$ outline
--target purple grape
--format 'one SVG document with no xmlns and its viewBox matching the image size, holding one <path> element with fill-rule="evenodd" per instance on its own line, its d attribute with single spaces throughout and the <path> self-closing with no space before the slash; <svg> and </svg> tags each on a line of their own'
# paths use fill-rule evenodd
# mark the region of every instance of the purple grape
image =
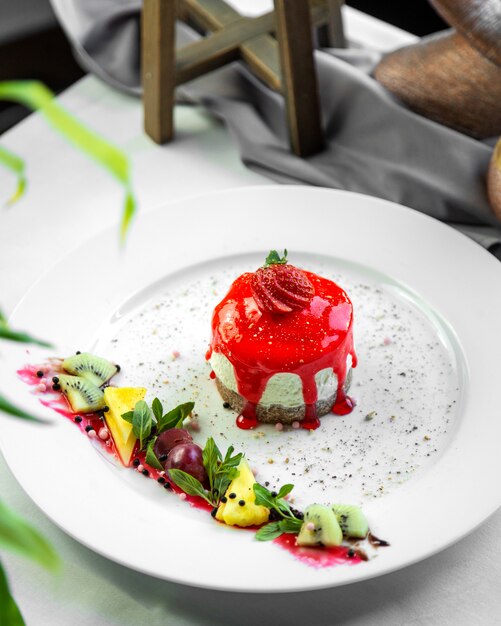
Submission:
<svg viewBox="0 0 501 626">
<path fill-rule="evenodd" d="M 173 448 L 169 454 L 165 466 L 166 472 L 170 469 L 179 469 L 189 474 L 193 477 L 197 479 L 203 484 L 207 479 L 207 475 L 203 465 L 202 454 L 202 449 L 197 445 L 193 443 L 183 443 Z"/>
<path fill-rule="evenodd" d="M 154 452 L 158 459 L 165 455 L 168 455 L 173 448 L 181 444 L 188 443 L 192 443 L 192 438 L 189 432 L 184 429 L 176 428 L 172 428 L 160 434 L 157 439 L 154 446 Z M 161 463 L 165 466 L 165 457 Z"/>
</svg>

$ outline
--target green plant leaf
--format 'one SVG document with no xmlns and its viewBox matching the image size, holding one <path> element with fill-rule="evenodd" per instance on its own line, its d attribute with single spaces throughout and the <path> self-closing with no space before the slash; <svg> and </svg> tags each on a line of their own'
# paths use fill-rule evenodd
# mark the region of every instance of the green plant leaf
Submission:
<svg viewBox="0 0 501 626">
<path fill-rule="evenodd" d="M 121 224 L 120 229 L 120 239 L 122 243 L 125 241 L 130 224 L 135 214 L 137 206 L 137 203 L 134 195 L 130 189 L 127 189 L 125 198 Z"/>
<path fill-rule="evenodd" d="M 239 453 L 232 457 L 234 451 L 234 447 L 230 446 L 227 451 L 223 460 L 222 465 L 224 468 L 237 467 L 240 463 L 240 462 L 243 457 L 243 453 Z"/>
<path fill-rule="evenodd" d="M 171 479 L 183 492 L 189 495 L 201 497 L 212 505 L 212 503 L 208 497 L 206 491 L 200 481 L 183 471 L 178 469 L 170 469 L 168 472 Z"/>
<path fill-rule="evenodd" d="M 215 495 L 217 491 L 217 497 L 214 498 L 217 503 L 227 490 L 230 484 L 234 479 L 238 477 L 240 471 L 236 468 L 228 468 L 228 469 L 217 472 L 214 482 L 214 486 L 213 490 Z"/>
<path fill-rule="evenodd" d="M 255 504 L 258 505 L 264 506 L 270 509 L 275 509 L 276 507 L 275 498 L 267 488 L 263 486 L 258 483 L 254 483 L 253 488 L 255 495 Z"/>
<path fill-rule="evenodd" d="M 137 402 L 134 409 L 132 423 L 134 436 L 139 439 L 141 450 L 143 447 L 143 442 L 150 436 L 152 425 L 152 421 L 151 412 L 147 404 L 143 399 L 142 401 Z"/>
<path fill-rule="evenodd" d="M 202 453 L 203 464 L 206 471 L 209 482 L 211 494 L 213 493 L 214 487 L 214 479 L 218 470 L 218 465 L 219 461 L 222 457 L 221 453 L 212 437 L 208 437 Z"/>
<path fill-rule="evenodd" d="M 289 515 L 291 512 L 291 508 L 289 504 L 286 500 L 282 499 L 281 499 L 277 498 L 275 498 L 275 509 L 283 515 Z"/>
<path fill-rule="evenodd" d="M 159 399 L 155 397 L 152 403 L 152 410 L 157 422 L 158 422 L 162 419 L 163 413 L 163 408 L 162 404 Z"/>
<path fill-rule="evenodd" d="M 299 533 L 303 524 L 303 521 L 298 519 L 287 518 L 279 521 L 279 526 L 282 533 L 295 534 Z"/>
<path fill-rule="evenodd" d="M 294 489 L 294 485 L 292 484 L 286 484 L 281 487 L 276 497 L 277 500 L 283 498 L 290 493 Z"/>
<path fill-rule="evenodd" d="M 15 417 L 27 420 L 32 421 L 43 423 L 48 423 L 42 419 L 28 413 L 14 405 L 4 397 L 0 395 L 0 411 Z"/>
<path fill-rule="evenodd" d="M 55 552 L 48 542 L 40 535 L 40 533 L 18 515 L 9 509 L 0 500 L 0 548 L 18 553 L 35 561 L 49 570 L 54 570 L 58 568 L 59 564 L 59 560 Z"/>
<path fill-rule="evenodd" d="M 26 188 L 25 167 L 24 161 L 18 156 L 4 147 L 0 146 L 0 163 L 12 171 L 17 177 L 17 187 L 14 193 L 6 202 L 7 205 L 12 205 L 20 199 L 24 193 Z"/>
<path fill-rule="evenodd" d="M 287 501 L 282 498 L 281 493 L 286 495 L 291 492 L 294 486 L 289 484 L 285 485 L 280 489 L 279 493 L 275 496 L 265 487 L 257 483 L 254 483 L 253 487 L 256 497 L 255 501 L 257 505 L 265 506 L 270 509 L 274 509 L 276 511 L 283 517 L 294 518 L 290 506 Z"/>
<path fill-rule="evenodd" d="M 228 463 L 228 462 L 231 458 L 234 451 L 234 446 L 232 445 L 230 445 L 227 450 L 224 458 L 223 463 Z"/>
<path fill-rule="evenodd" d="M 16 331 L 12 330 L 2 323 L 0 326 L 0 339 L 4 339 L 24 343 L 29 343 L 38 345 L 44 347 L 51 347 L 52 344 L 35 338 L 32 336 L 24 332 Z"/>
<path fill-rule="evenodd" d="M 133 410 L 125 413 L 121 414 L 122 419 L 123 419 L 127 422 L 132 424 L 133 422 L 134 412 Z"/>
<path fill-rule="evenodd" d="M 27 333 L 20 331 L 16 331 L 11 329 L 8 324 L 6 316 L 0 311 L 0 339 L 5 339 L 25 343 L 30 343 L 42 346 L 43 347 L 52 347 L 52 344 L 38 339 L 32 336 Z"/>
<path fill-rule="evenodd" d="M 213 501 L 217 503 L 227 490 L 230 484 L 239 474 L 238 466 L 243 456 L 242 452 L 232 457 L 235 448 L 231 445 L 227 450 L 224 458 L 221 463 L 217 466 L 217 470 L 214 477 L 212 491 Z"/>
<path fill-rule="evenodd" d="M 273 522 L 261 527 L 256 533 L 255 538 L 259 541 L 269 541 L 274 539 L 283 534 L 283 533 L 278 522 Z"/>
<path fill-rule="evenodd" d="M 156 437 L 149 441 L 146 452 L 145 460 L 147 464 L 161 471 L 165 469 L 158 459 L 153 449 L 156 441 Z"/>
<path fill-rule="evenodd" d="M 3 626 L 25 626 L 25 623 L 21 613 L 15 601 L 10 592 L 7 577 L 0 561 L 0 623 Z"/>
<path fill-rule="evenodd" d="M 178 427 L 182 427 L 184 421 L 190 414 L 194 410 L 195 402 L 187 402 L 176 407 L 163 416 L 157 425 L 157 433 L 159 434 L 171 428 Z"/>
<path fill-rule="evenodd" d="M 125 191 L 125 195 L 120 234 L 122 243 L 136 209 L 136 202 L 131 189 L 131 181 L 129 161 L 124 152 L 85 126 L 58 103 L 53 94 L 46 86 L 37 81 L 5 81 L 0 83 L 0 99 L 10 100 L 21 104 L 33 110 L 38 110 L 52 126 L 64 136 L 71 143 L 103 167 L 121 183 Z"/>
</svg>

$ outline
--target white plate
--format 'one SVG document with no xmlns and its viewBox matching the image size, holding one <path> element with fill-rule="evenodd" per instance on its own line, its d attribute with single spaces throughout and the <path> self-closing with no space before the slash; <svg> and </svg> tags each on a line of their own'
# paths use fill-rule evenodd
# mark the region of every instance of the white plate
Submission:
<svg viewBox="0 0 501 626">
<path fill-rule="evenodd" d="M 245 450 L 261 480 L 295 482 L 298 503 L 340 501 L 361 502 L 374 532 L 392 543 L 367 564 L 318 569 L 306 566 L 272 543 L 256 543 L 252 533 L 224 527 L 138 474 L 110 463 L 71 422 L 44 409 L 14 372 L 25 363 L 41 360 L 42 353 L 14 345 L 2 346 L 1 377 L 3 391 L 25 407 L 51 418 L 52 427 L 38 426 L 2 418 L 1 447 L 10 468 L 30 497 L 54 522 L 85 545 L 118 562 L 155 576 L 198 586 L 241 591 L 296 591 L 343 584 L 383 574 L 424 558 L 453 543 L 484 521 L 501 504 L 497 478 L 501 473 L 500 367 L 501 269 L 498 262 L 470 240 L 429 217 L 384 201 L 346 192 L 300 187 L 268 187 L 236 190 L 181 201 L 139 218 L 125 250 L 118 250 L 115 230 L 104 232 L 58 263 L 28 292 L 14 312 L 12 324 L 58 342 L 57 354 L 88 348 L 120 361 L 123 369 L 117 384 L 144 384 L 168 404 L 195 398 L 201 426 L 199 442 L 212 433 L 222 448 L 231 442 Z M 355 411 L 343 418 L 328 415 L 313 435 L 298 430 L 279 433 L 267 425 L 257 433 L 235 429 L 233 413 L 223 409 L 204 360 L 210 329 L 209 313 L 238 271 L 255 269 L 269 249 L 288 247 L 291 261 L 336 278 L 351 293 L 355 308 L 355 339 L 360 364 L 354 374 Z M 169 359 L 175 349 L 182 354 L 177 360 Z M 364 417 L 375 410 L 372 421 Z"/>
</svg>

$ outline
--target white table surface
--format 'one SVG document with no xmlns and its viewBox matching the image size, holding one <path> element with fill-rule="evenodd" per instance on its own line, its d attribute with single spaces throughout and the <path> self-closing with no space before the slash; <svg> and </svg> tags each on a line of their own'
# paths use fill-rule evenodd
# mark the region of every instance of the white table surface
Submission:
<svg viewBox="0 0 501 626">
<path fill-rule="evenodd" d="M 64 562 L 63 575 L 54 576 L 22 559 L 2 554 L 12 587 L 29 626 L 153 625 L 186 625 L 243 626 L 259 624 L 354 625 L 480 625 L 501 623 L 501 566 L 496 550 L 501 548 L 501 513 L 496 514 L 474 533 L 456 545 L 426 561 L 387 576 L 348 587 L 302 594 L 272 596 L 237 594 L 200 590 L 154 579 L 112 563 L 80 545 L 51 523 L 27 498 L 0 457 L 0 498 L 37 526 L 53 544 Z M 0 305 L 9 314 L 35 279 L 64 255 L 110 224 L 117 224 L 123 194 L 117 184 L 50 130 L 39 116 L 33 115 L 2 137 L 2 144 L 26 158 L 29 184 L 27 195 L 14 207 L 0 210 Z M 243 167 L 225 128 L 198 108 L 176 107 L 177 141 L 159 148 L 141 133 L 141 109 L 139 101 L 113 91 L 92 77 L 85 77 L 60 97 L 60 101 L 89 125 L 124 148 L 131 158 L 141 214 L 175 199 L 205 191 L 270 183 Z M 411 41 L 413 37 L 348 8 L 345 12 L 349 39 L 384 51 Z M 234 4 L 253 13 L 269 8 L 269 0 L 233 0 Z M 6 198 L 15 181 L 9 174 L 0 170 L 0 193 Z M 229 564 L 236 565 L 229 554 Z"/>
</svg>

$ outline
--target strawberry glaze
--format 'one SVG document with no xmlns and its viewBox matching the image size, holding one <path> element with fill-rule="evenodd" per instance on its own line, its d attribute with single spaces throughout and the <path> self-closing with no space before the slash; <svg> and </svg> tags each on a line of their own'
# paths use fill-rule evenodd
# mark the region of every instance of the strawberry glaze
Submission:
<svg viewBox="0 0 501 626">
<path fill-rule="evenodd" d="M 351 302 L 344 290 L 332 281 L 305 271 L 306 276 L 313 285 L 315 294 L 308 305 L 303 309 L 280 315 L 260 310 L 252 294 L 252 273 L 243 274 L 235 280 L 226 296 L 215 308 L 212 320 L 212 341 L 207 357 L 211 357 L 212 351 L 223 354 L 233 365 L 239 394 L 247 401 L 237 421 L 237 426 L 247 429 L 257 426 L 256 410 L 269 380 L 273 375 L 283 372 L 297 374 L 301 380 L 306 413 L 302 424 L 303 428 L 314 429 L 321 425 L 316 413 L 317 389 L 314 375 L 326 368 L 333 369 L 338 381 L 336 401 L 331 411 L 344 416 L 352 410 L 355 403 L 343 392 L 347 374 L 347 357 L 352 356 L 352 367 L 356 367 L 357 361 L 353 343 L 353 311 Z"/>
</svg>

